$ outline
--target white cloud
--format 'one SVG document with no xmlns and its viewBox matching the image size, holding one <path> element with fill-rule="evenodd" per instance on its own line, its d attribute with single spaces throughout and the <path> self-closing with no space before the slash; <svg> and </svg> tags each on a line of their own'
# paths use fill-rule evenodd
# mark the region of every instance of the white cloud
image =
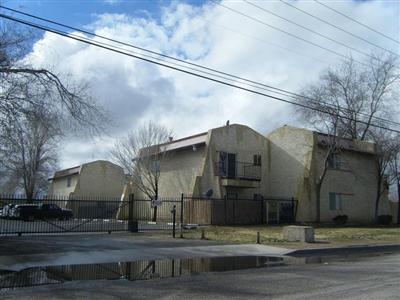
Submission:
<svg viewBox="0 0 400 300">
<path fill-rule="evenodd" d="M 122 0 L 103 0 L 103 2 L 107 4 L 112 5 L 118 4 L 122 2 Z"/>
<path fill-rule="evenodd" d="M 36 43 L 31 57 L 37 65 L 47 65 L 72 74 L 76 79 L 88 81 L 95 96 L 112 115 L 115 126 L 103 140 L 85 143 L 72 139 L 66 143 L 61 163 L 64 168 L 87 160 L 105 158 L 113 139 L 124 134 L 146 120 L 155 120 L 173 128 L 177 138 L 223 125 L 229 119 L 231 123 L 244 123 L 264 134 L 275 127 L 296 122 L 290 106 L 286 104 L 164 68 L 50 34 L 46 34 Z M 126 14 L 108 14 L 98 15 L 93 23 L 86 26 L 98 34 L 208 66 L 216 69 L 287 90 L 296 91 L 305 84 L 315 80 L 323 69 L 338 62 L 339 58 L 332 54 L 295 39 L 231 12 L 221 7 L 207 4 L 199 8 L 175 2 L 161 10 L 160 20 L 133 17 Z M 360 3 L 347 1 L 340 3 L 340 10 L 355 18 L 395 37 L 399 36 L 398 27 L 398 8 L 375 1 Z M 257 2 L 268 9 L 338 40 L 348 43 L 353 47 L 369 52 L 370 46 L 278 2 Z M 241 2 L 226 1 L 226 5 L 309 40 L 347 55 L 349 50 L 316 36 Z M 396 45 L 378 35 L 334 14 L 325 8 L 309 1 L 292 2 L 299 7 L 383 46 L 396 50 Z M 361 55 L 353 53 L 354 57 L 361 60 Z"/>
</svg>

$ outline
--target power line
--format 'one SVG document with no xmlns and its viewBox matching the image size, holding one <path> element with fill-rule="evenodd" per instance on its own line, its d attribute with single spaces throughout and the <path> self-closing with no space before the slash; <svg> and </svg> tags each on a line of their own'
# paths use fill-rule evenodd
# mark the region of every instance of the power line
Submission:
<svg viewBox="0 0 400 300">
<path fill-rule="evenodd" d="M 63 24 L 15 10 L 10 8 L 2 7 L 17 13 L 24 15 L 60 26 L 80 32 L 96 37 L 124 45 L 166 58 L 203 69 L 217 73 L 226 76 L 217 75 L 197 69 L 179 64 L 168 62 L 170 64 L 188 69 L 192 71 L 196 71 L 219 78 L 235 82 L 238 79 L 245 82 L 248 86 L 267 91 L 295 99 L 300 97 L 308 100 L 316 104 L 320 105 L 322 104 L 332 109 L 337 109 L 337 107 L 325 102 L 316 100 L 306 96 L 297 94 L 281 89 L 250 80 L 230 74 L 189 62 L 169 56 L 156 52 L 112 39 L 86 31 Z M 141 53 L 131 52 L 145 57 L 159 61 L 163 61 L 162 59 Z M 392 121 L 374 116 L 372 118 L 396 125 L 400 125 L 400 124 Z M 339 107 L 339 111 L 348 111 L 351 113 L 350 109 Z M 359 113 L 359 115 L 363 115 L 368 118 L 371 116 L 364 113 Z M 101 45 L 110 46 L 105 43 L 97 42 L 98 45 Z M 125 51 L 123 48 L 115 46 L 112 47 Z"/>
<path fill-rule="evenodd" d="M 230 28 L 223 25 L 212 22 L 212 21 L 207 20 L 204 22 L 208 22 L 212 25 L 223 28 L 224 30 L 229 31 L 235 34 L 239 35 L 267 44 L 284 50 L 306 58 L 324 63 L 328 63 L 328 62 L 315 57 L 311 56 L 295 51 L 294 50 L 269 41 L 267 41 L 258 37 L 242 32 L 238 31 L 235 29 Z"/>
<path fill-rule="evenodd" d="M 280 89 L 272 86 L 257 82 L 237 76 L 221 71 L 190 62 L 153 51 L 147 49 L 123 42 L 100 35 L 87 31 L 47 19 L 43 18 L 30 14 L 17 10 L 6 7 L 0 5 L 0 7 L 14 12 L 20 14 L 52 24 L 66 28 L 89 35 L 95 37 L 96 37 L 136 49 L 159 56 L 166 58 L 196 67 L 221 74 L 227 76 L 231 77 L 238 80 L 248 82 L 252 84 L 256 84 L 262 86 L 262 88 L 256 87 L 262 89 L 267 88 L 268 92 L 269 91 L 286 96 L 305 97 L 282 89 Z M 268 89 L 273 89 L 279 91 L 277 92 L 273 91 Z M 201 72 L 209 75 L 211 74 L 201 71 Z M 148 56 L 144 54 L 139 54 L 146 57 Z M 159 59 L 150 56 L 148 57 L 155 59 Z M 192 70 L 194 69 L 184 66 L 187 68 Z M 181 67 L 182 65 L 177 64 Z M 221 78 L 228 79 L 223 77 Z"/>
<path fill-rule="evenodd" d="M 385 34 L 355 19 L 329 6 L 328 5 L 317 0 L 314 0 L 314 1 L 323 6 L 346 18 L 368 29 L 382 36 L 395 42 L 399 44 L 400 42 Z"/>
<path fill-rule="evenodd" d="M 337 29 L 351 36 L 369 44 L 380 49 L 391 53 L 397 56 L 399 56 L 400 55 L 390 50 L 380 46 L 364 38 L 357 35 L 338 26 L 325 20 L 306 11 L 297 7 L 294 5 L 287 2 L 283 0 L 279 0 L 286 5 L 291 7 L 311 17 L 331 26 L 332 27 Z M 288 20 L 288 21 L 292 22 L 289 20 Z"/>
<path fill-rule="evenodd" d="M 121 54 L 141 60 L 161 66 L 177 71 L 201 78 L 235 88 L 272 99 L 291 104 L 323 113 L 332 115 L 332 113 L 326 110 L 309 106 L 307 105 L 296 102 L 260 92 L 231 83 L 192 72 L 193 71 L 184 70 L 167 64 L 160 59 L 152 58 L 158 60 L 158 62 L 148 58 L 144 58 L 137 55 L 131 54 L 124 51 L 115 49 L 110 45 L 93 41 L 83 37 L 69 34 L 66 32 L 24 20 L 3 14 L 0 14 L 0 17 L 38 29 L 54 33 L 55 34 L 72 39 L 110 51 Z M 400 131 L 380 125 L 375 124 L 355 119 L 342 115 L 341 117 L 345 119 L 374 127 L 399 133 Z"/>
<path fill-rule="evenodd" d="M 303 98 L 315 104 L 320 105 L 322 104 L 332 109 L 336 109 L 338 108 L 329 103 L 313 99 L 304 95 L 298 94 L 285 90 L 237 76 L 211 68 L 207 67 L 180 59 L 150 50 L 130 44 L 113 39 L 87 31 L 47 19 L 43 18 L 17 10 L 6 7 L 0 5 L 0 7 L 14 12 L 20 14 L 52 24 L 66 28 L 92 36 L 133 48 L 155 55 L 185 64 L 198 68 L 208 70 L 204 71 L 200 70 L 180 64 L 169 62 L 167 63 L 177 66 L 185 68 L 192 71 L 196 71 L 206 75 L 210 75 L 218 78 L 236 82 L 236 80 L 242 81 L 248 86 L 295 99 L 298 98 Z M 392 121 L 374 116 L 373 118 L 394 125 L 400 125 L 400 124 Z M 141 53 L 131 52 L 152 59 L 163 61 L 162 59 Z M 340 107 L 339 110 L 352 113 L 350 109 Z M 359 114 L 368 118 L 371 116 L 360 112 Z M 96 42 L 100 45 L 110 46 L 108 44 L 100 42 Z M 125 51 L 122 47 L 113 46 L 114 48 Z M 209 72 L 210 71 L 222 75 L 216 75 Z"/>
<path fill-rule="evenodd" d="M 84 30 L 40 17 L 17 10 L 6 7 L 0 5 L 0 7 L 29 17 L 43 21 L 79 32 L 95 37 L 116 43 L 132 48 L 152 54 L 159 56 L 192 66 L 196 67 L 231 77 L 239 80 L 256 84 L 268 89 L 274 89 L 280 92 L 284 92 L 290 94 L 290 92 L 280 89 L 264 84 L 253 81 L 237 76 L 229 74 L 225 72 L 216 70 L 212 68 L 207 67 L 180 59 L 167 55 L 147 49 L 137 46 L 113 39 L 100 35 Z M 169 62 L 169 63 L 190 69 L 198 71 L 189 67 Z M 159 58 L 155 58 L 141 53 L 139 54 L 153 59 L 159 60 Z M 211 75 L 211 74 L 203 71 L 199 71 L 206 74 Z M 103 43 L 99 42 L 97 43 L 107 45 Z M 229 79 L 224 77 L 220 78 Z M 124 48 L 118 48 L 122 50 Z M 219 77 L 221 76 L 213 75 Z M 295 96 L 300 96 L 299 94 Z M 113 46 L 117 48 L 119 47 Z M 268 90 L 272 92 L 272 90 Z"/>
<path fill-rule="evenodd" d="M 302 41 L 329 52 L 346 59 L 348 58 L 344 55 L 331 49 L 325 47 L 298 36 L 294 34 L 262 21 L 258 19 L 243 13 L 239 11 L 220 3 L 214 0 L 209 0 L 222 7 L 235 13 L 245 17 L 263 25 L 285 34 L 294 38 Z M 366 66 L 366 64 L 357 60 L 353 60 L 356 62 L 362 65 Z"/>
</svg>

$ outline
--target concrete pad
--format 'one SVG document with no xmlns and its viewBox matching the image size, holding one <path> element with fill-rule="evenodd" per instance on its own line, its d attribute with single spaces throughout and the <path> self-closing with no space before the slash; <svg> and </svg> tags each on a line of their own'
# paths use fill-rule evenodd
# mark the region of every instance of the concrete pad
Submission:
<svg viewBox="0 0 400 300">
<path fill-rule="evenodd" d="M 290 225 L 292 226 L 287 226 L 283 227 L 283 239 L 287 241 L 294 242 L 296 241 L 303 242 L 311 243 L 315 241 L 314 238 L 314 231 L 313 227 L 309 226 L 298 226 Z"/>
</svg>

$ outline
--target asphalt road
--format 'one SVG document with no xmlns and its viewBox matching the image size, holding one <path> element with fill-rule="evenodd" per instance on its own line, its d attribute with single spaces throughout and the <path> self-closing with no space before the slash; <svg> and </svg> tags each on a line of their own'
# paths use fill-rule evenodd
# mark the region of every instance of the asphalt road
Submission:
<svg viewBox="0 0 400 300">
<path fill-rule="evenodd" d="M 35 282 L 42 280 L 67 281 L 63 283 L 23 288 L 10 289 L 6 288 L 0 289 L 0 299 L 189 299 L 266 299 L 270 298 L 291 299 L 399 299 L 400 291 L 400 256 L 394 247 L 379 248 L 384 251 L 391 251 L 396 254 L 384 255 L 352 247 L 340 250 L 343 255 L 335 257 L 327 256 L 318 257 L 319 250 L 303 253 L 307 257 L 289 258 L 294 254 L 298 255 L 302 252 L 262 245 L 229 245 L 203 240 L 191 240 L 154 237 L 126 233 L 120 234 L 2 237 L 0 249 L 0 278 L 4 284 L 7 277 L 15 272 L 21 272 L 24 281 L 31 281 L 32 269 L 36 277 Z M 218 272 L 209 258 L 214 257 L 243 256 L 247 255 L 281 257 L 285 258 L 283 264 L 272 261 L 272 266 L 265 268 Z M 127 262 L 132 262 L 130 270 L 147 270 L 153 260 L 174 260 L 156 264 L 154 270 L 159 273 L 166 272 L 166 278 L 154 278 L 154 276 L 138 276 L 149 280 L 130 281 L 114 275 L 127 275 Z M 93 269 L 89 269 L 90 279 L 102 279 L 81 281 L 81 267 L 75 268 L 79 264 L 92 264 Z M 193 265 L 194 272 L 179 272 L 179 266 L 185 258 L 197 258 L 204 259 L 193 263 L 183 261 L 183 265 Z M 105 280 L 98 274 L 98 270 L 105 270 L 117 280 Z M 68 275 L 78 276 L 69 281 Z M 338 251 L 332 248 L 331 254 Z M 46 270 L 41 268 L 52 266 Z M 179 278 L 176 274 L 183 274 Z"/>
<path fill-rule="evenodd" d="M 9 290 L 0 290 L 0 298 L 5 299 L 399 299 L 400 293 L 400 254 L 392 254 L 391 255 L 342 257 L 337 257 L 331 261 L 319 263 L 303 264 L 292 264 L 272 267 L 223 272 L 201 273 L 171 278 L 162 278 L 140 281 L 116 280 L 78 281 L 59 284 Z"/>
</svg>

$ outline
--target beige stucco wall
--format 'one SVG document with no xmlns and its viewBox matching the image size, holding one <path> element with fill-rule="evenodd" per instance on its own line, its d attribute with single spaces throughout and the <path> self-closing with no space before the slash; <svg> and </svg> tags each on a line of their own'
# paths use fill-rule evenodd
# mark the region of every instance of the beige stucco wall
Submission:
<svg viewBox="0 0 400 300">
<path fill-rule="evenodd" d="M 73 195 L 77 197 L 91 196 L 106 197 L 115 197 L 119 198 L 121 196 L 125 182 L 124 172 L 122 168 L 108 161 L 97 161 L 82 165 L 78 182 L 74 191 Z"/>
<path fill-rule="evenodd" d="M 273 131 L 267 137 L 269 142 L 268 153 L 268 165 L 267 172 L 269 180 L 267 196 L 288 198 L 295 197 L 298 201 L 297 220 L 311 220 L 314 214 L 312 207 L 312 197 L 310 188 L 311 174 L 311 165 L 313 150 L 314 137 L 311 131 L 288 126 L 284 126 Z"/>
<path fill-rule="evenodd" d="M 57 178 L 52 180 L 51 185 L 50 183 L 48 194 L 51 195 L 63 197 L 69 197 L 70 193 L 74 192 L 76 186 L 78 182 L 79 176 L 79 174 L 74 174 L 68 176 Z M 67 185 L 67 178 L 71 176 L 71 184 L 69 188 Z"/>
<path fill-rule="evenodd" d="M 253 154 L 258 154 L 262 156 L 262 165 L 266 164 L 267 158 L 266 154 L 267 142 L 265 138 L 260 134 L 248 127 L 243 125 L 235 124 L 213 129 L 208 132 L 205 146 L 197 147 L 197 151 L 193 151 L 191 147 L 175 151 L 171 151 L 163 161 L 161 165 L 161 170 L 159 190 L 160 197 L 178 197 L 183 193 L 186 195 L 203 196 L 209 189 L 213 189 L 213 193 L 212 197 L 218 198 L 223 197 L 226 193 L 226 189 L 221 184 L 220 177 L 216 176 L 215 171 L 215 163 L 219 160 L 218 151 L 223 151 L 236 154 L 236 161 L 253 163 Z M 265 194 L 267 177 L 265 170 L 258 188 L 230 188 L 232 192 L 238 193 L 238 197 L 247 198 L 252 198 L 255 193 Z"/>
<path fill-rule="evenodd" d="M 208 146 L 204 163 L 202 175 L 198 183 L 198 194 L 205 194 L 209 189 L 213 189 L 214 192 L 212 197 L 219 198 L 223 197 L 227 191 L 222 185 L 220 177 L 216 176 L 215 171 L 215 164 L 219 159 L 219 152 L 223 151 L 236 154 L 236 161 L 239 162 L 253 163 L 253 156 L 256 154 L 261 155 L 261 181 L 257 184 L 258 188 L 250 188 L 228 187 L 230 193 L 237 193 L 239 198 L 253 198 L 254 194 L 265 194 L 267 185 L 266 183 L 268 179 L 265 171 L 267 167 L 267 155 L 266 157 L 267 141 L 263 136 L 257 132 L 246 126 L 237 124 L 211 129 L 208 134 Z"/>
<path fill-rule="evenodd" d="M 296 197 L 299 201 L 297 216 L 297 221 L 315 221 L 316 213 L 316 196 L 315 185 L 322 171 L 326 149 L 318 145 L 321 136 L 314 132 L 288 126 L 284 126 L 270 133 L 267 137 L 270 142 L 269 179 L 269 196 L 274 197 Z M 344 214 L 349 216 L 349 222 L 360 223 L 368 223 L 373 222 L 377 184 L 377 173 L 374 152 L 374 145 L 370 143 L 346 141 L 342 145 L 345 149 L 340 153 L 343 164 L 343 168 L 339 170 L 335 169 L 328 169 L 321 188 L 321 222 L 332 222 L 333 217 Z M 329 210 L 329 193 L 340 193 L 342 197 L 342 210 Z M 387 197 L 383 196 L 380 203 L 379 215 L 389 213 L 389 208 Z"/>
<path fill-rule="evenodd" d="M 205 146 L 198 146 L 195 151 L 191 147 L 169 152 L 161 163 L 161 170 L 159 186 L 159 193 L 160 197 L 179 197 L 182 193 L 186 195 L 192 195 L 196 180 L 196 177 L 201 175 L 201 171 L 202 161 L 204 157 L 205 150 Z"/>
<path fill-rule="evenodd" d="M 321 222 L 331 222 L 334 217 L 338 215 L 347 215 L 349 218 L 349 222 L 362 223 L 369 223 L 374 221 L 374 211 L 377 187 L 377 171 L 375 163 L 375 156 L 367 153 L 349 151 L 344 150 L 339 153 L 343 164 L 342 169 L 328 169 L 321 190 Z M 329 210 L 329 193 L 337 193 L 342 194 L 342 210 Z M 316 160 L 315 161 L 319 170 L 323 169 L 323 156 L 326 150 L 316 146 L 317 150 Z M 317 171 L 314 176 L 319 176 Z"/>
<path fill-rule="evenodd" d="M 48 195 L 63 196 L 67 197 L 72 195 L 76 197 L 120 197 L 122 193 L 125 182 L 125 176 L 122 168 L 110 162 L 98 160 L 98 161 L 88 163 L 81 166 L 79 174 L 75 174 L 54 179 L 50 185 Z M 71 186 L 67 188 L 67 181 L 69 176 L 71 177 Z"/>
</svg>

